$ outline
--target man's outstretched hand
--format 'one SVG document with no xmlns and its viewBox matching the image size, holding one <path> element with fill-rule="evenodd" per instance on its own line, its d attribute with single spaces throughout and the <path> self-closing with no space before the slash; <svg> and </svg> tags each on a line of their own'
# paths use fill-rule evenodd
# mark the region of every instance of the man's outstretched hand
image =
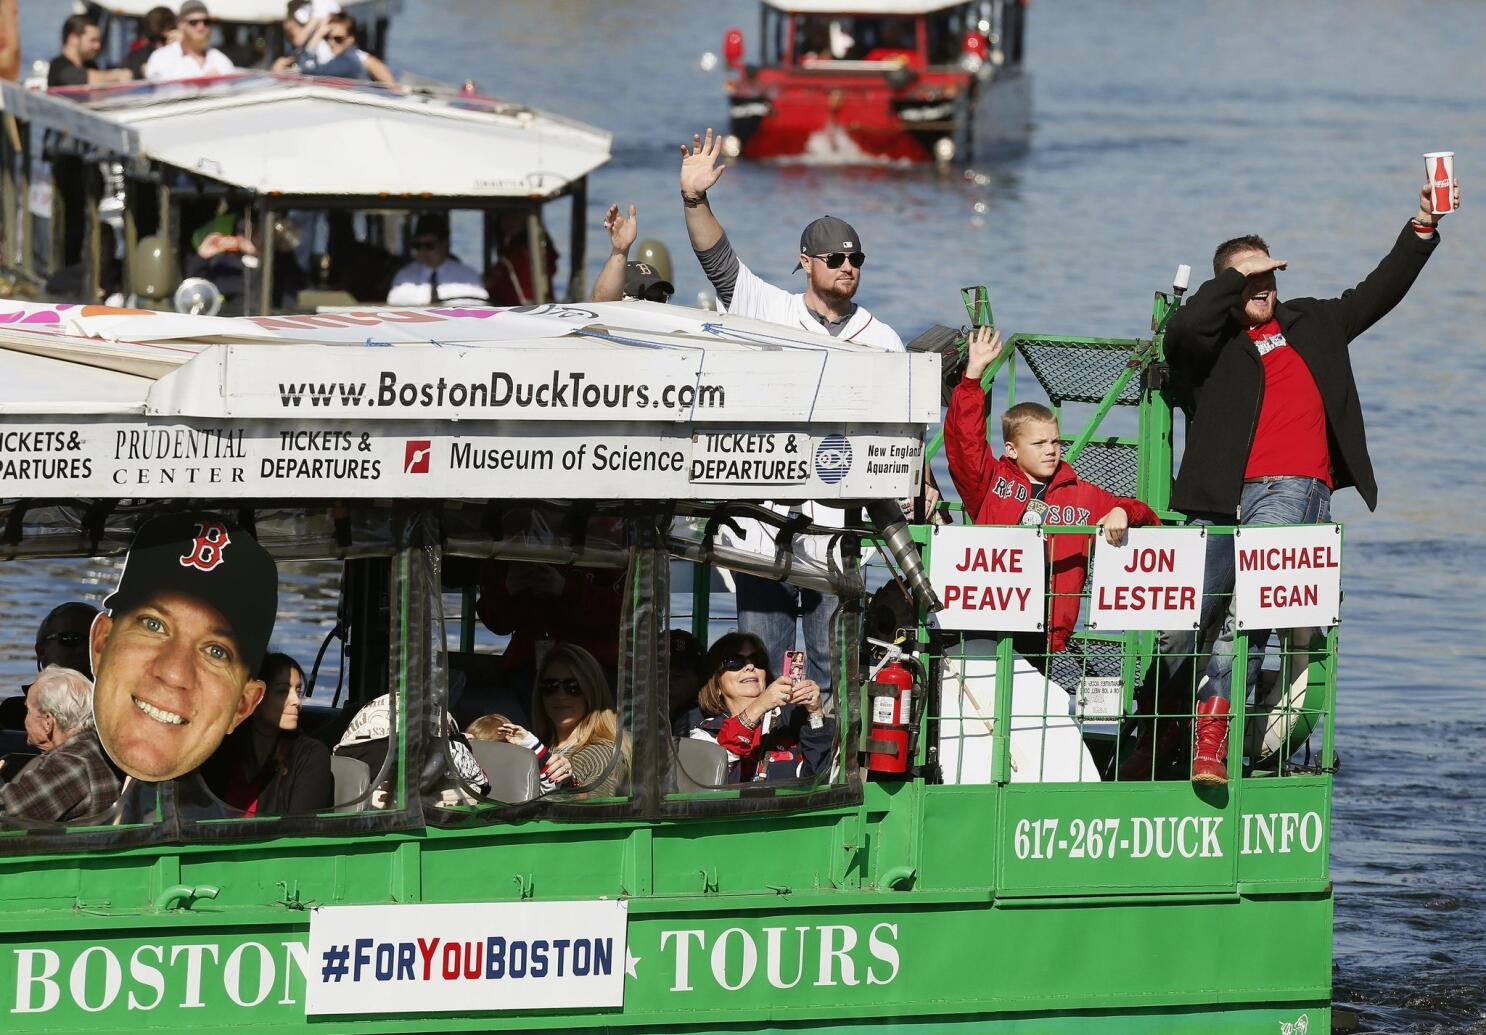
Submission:
<svg viewBox="0 0 1486 1035">
<path fill-rule="evenodd" d="M 1421 187 L 1419 212 L 1414 218 L 1416 222 L 1426 225 L 1436 225 L 1447 213 L 1436 213 L 1432 212 L 1433 202 L 1433 191 L 1432 184 L 1426 183 Z M 1458 209 L 1460 202 L 1460 188 L 1457 178 L 1452 183 L 1452 205 Z"/>
<path fill-rule="evenodd" d="M 627 219 L 621 212 L 619 205 L 613 203 L 606 212 L 603 223 L 605 230 L 610 234 L 612 250 L 627 256 L 637 237 L 638 225 L 635 205 L 629 205 Z"/>
<path fill-rule="evenodd" d="M 718 163 L 722 148 L 722 138 L 709 128 L 704 136 L 694 136 L 691 148 L 681 144 L 680 188 L 684 198 L 693 201 L 698 200 L 719 180 L 727 165 Z"/>
</svg>

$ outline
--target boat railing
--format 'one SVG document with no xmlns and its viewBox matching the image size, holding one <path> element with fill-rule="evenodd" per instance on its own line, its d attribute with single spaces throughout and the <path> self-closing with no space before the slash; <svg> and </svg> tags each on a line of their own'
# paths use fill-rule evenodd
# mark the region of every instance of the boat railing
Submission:
<svg viewBox="0 0 1486 1035">
<path fill-rule="evenodd" d="M 1272 637 L 1245 620 L 1248 597 L 1240 602 L 1231 649 L 1231 665 L 1212 660 L 1219 627 L 1230 618 L 1231 593 L 1208 608 L 1218 616 L 1204 629 L 1122 629 L 1121 613 L 1133 624 L 1153 624 L 1139 614 L 1153 603 L 1188 602 L 1201 612 L 1202 576 L 1166 571 L 1176 550 L 1161 547 L 1163 533 L 1223 537 L 1239 531 L 1240 567 L 1245 563 L 1241 528 L 1210 526 L 1204 529 L 1150 528 L 1139 548 L 1096 549 L 1089 577 L 1076 593 L 1058 592 L 1049 562 L 1038 628 L 1021 633 L 924 628 L 930 649 L 920 654 L 921 667 L 931 686 L 921 758 L 936 780 L 951 784 L 1146 782 L 1189 779 L 1194 729 L 1214 676 L 1229 678 L 1233 705 L 1225 741 L 1229 778 L 1282 778 L 1332 772 L 1337 764 L 1331 718 L 1334 706 L 1338 632 L 1336 623 L 1278 630 Z M 1339 578 L 1334 567 L 1271 574 L 1263 593 L 1268 606 L 1295 596 L 1326 598 L 1325 582 Z M 1037 528 L 987 528 L 985 532 L 1025 534 L 1036 551 L 1067 557 L 1057 544 L 1072 537 L 1083 551 L 1100 531 L 1091 525 Z M 1086 620 L 1061 650 L 1050 650 L 1044 631 L 1074 599 Z M 1265 528 L 1268 534 L 1335 535 L 1335 550 L 1311 556 L 1328 565 L 1340 558 L 1340 525 Z M 985 579 L 992 591 L 975 604 L 1014 608 L 1013 581 L 997 586 Z M 1257 669 L 1251 700 L 1245 703 L 1249 669 Z M 1162 570 L 1133 576 L 1123 569 L 1143 566 Z M 1113 580 L 1099 566 L 1101 556 L 1113 561 Z M 924 528 L 931 553 L 938 537 Z"/>
</svg>

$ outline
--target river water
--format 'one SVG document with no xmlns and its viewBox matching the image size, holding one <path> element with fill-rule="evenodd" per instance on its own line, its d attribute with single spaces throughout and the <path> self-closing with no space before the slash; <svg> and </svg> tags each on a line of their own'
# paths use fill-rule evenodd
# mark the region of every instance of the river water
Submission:
<svg viewBox="0 0 1486 1035">
<path fill-rule="evenodd" d="M 1414 209 L 1425 150 L 1455 149 L 1466 208 L 1445 223 L 1445 240 L 1409 298 L 1354 346 L 1354 360 L 1380 486 L 1380 509 L 1369 515 L 1353 491 L 1341 493 L 1334 510 L 1348 525 L 1338 742 L 1344 763 L 1336 781 L 1332 869 L 1337 891 L 1335 1001 L 1359 1014 L 1356 1031 L 1486 1033 L 1486 788 L 1483 656 L 1478 637 L 1486 596 L 1475 570 L 1486 539 L 1479 522 L 1486 484 L 1476 447 L 1486 436 L 1479 385 L 1486 374 L 1486 298 L 1479 289 L 1486 227 L 1486 163 L 1486 6 L 1466 0 L 1246 0 L 1032 0 L 1027 47 L 1034 78 L 1035 123 L 1026 152 L 949 170 L 736 165 L 713 191 L 714 207 L 744 260 L 769 281 L 787 285 L 800 226 L 827 210 L 856 224 L 869 255 L 860 300 L 908 339 L 934 322 L 963 323 L 957 287 L 988 283 L 999 323 L 1008 330 L 1110 336 L 1146 334 L 1152 291 L 1167 287 L 1176 264 L 1190 263 L 1197 283 L 1218 240 L 1257 231 L 1291 267 L 1279 276 L 1281 295 L 1333 295 L 1363 277 Z M 589 276 L 608 249 L 598 222 L 609 201 L 638 204 L 642 236 L 663 239 L 675 254 L 678 301 L 707 287 L 688 251 L 676 190 L 676 147 L 698 129 L 726 124 L 720 72 L 702 72 L 697 59 L 736 24 L 756 43 L 757 9 L 749 0 L 409 0 L 392 33 L 391 66 L 446 80 L 476 79 L 483 91 L 558 111 L 613 131 L 615 160 L 591 179 Z M 22 4 L 25 59 L 51 55 L 65 3 Z M 12 614 L 32 614 L 59 591 L 41 571 L 6 586 Z M 0 647 L 5 685 L 22 675 L 29 633 L 7 630 Z M 1283 931 L 1255 951 L 1284 952 Z M 113 575 L 101 568 L 93 597 Z"/>
</svg>

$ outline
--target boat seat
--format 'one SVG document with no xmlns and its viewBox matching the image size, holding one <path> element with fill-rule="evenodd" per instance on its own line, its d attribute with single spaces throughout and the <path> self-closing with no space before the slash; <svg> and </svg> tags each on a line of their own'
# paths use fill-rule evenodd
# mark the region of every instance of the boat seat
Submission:
<svg viewBox="0 0 1486 1035">
<path fill-rule="evenodd" d="M 538 763 L 536 755 L 525 747 L 501 741 L 470 741 L 470 749 L 489 779 L 490 789 L 486 796 L 490 800 L 511 804 L 516 804 L 532 800 L 540 794 Z"/>
<path fill-rule="evenodd" d="M 363 811 L 367 806 L 366 793 L 370 783 L 371 774 L 368 765 L 359 759 L 331 754 L 331 770 L 334 783 L 333 805 L 340 811 Z"/>
<path fill-rule="evenodd" d="M 726 749 L 714 742 L 678 736 L 675 740 L 675 760 L 674 775 L 677 792 L 692 793 L 712 790 L 727 783 L 729 759 Z"/>
</svg>

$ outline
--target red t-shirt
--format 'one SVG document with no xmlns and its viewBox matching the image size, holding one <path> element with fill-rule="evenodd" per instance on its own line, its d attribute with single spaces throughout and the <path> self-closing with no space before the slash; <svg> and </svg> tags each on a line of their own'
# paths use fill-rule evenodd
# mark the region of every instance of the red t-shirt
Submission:
<svg viewBox="0 0 1486 1035">
<path fill-rule="evenodd" d="M 1264 367 L 1264 395 L 1245 471 L 1245 479 L 1280 476 L 1314 477 L 1331 486 L 1331 470 L 1324 405 L 1314 378 L 1305 362 L 1286 341 L 1277 320 L 1248 329 L 1248 334 L 1260 353 Z"/>
</svg>

